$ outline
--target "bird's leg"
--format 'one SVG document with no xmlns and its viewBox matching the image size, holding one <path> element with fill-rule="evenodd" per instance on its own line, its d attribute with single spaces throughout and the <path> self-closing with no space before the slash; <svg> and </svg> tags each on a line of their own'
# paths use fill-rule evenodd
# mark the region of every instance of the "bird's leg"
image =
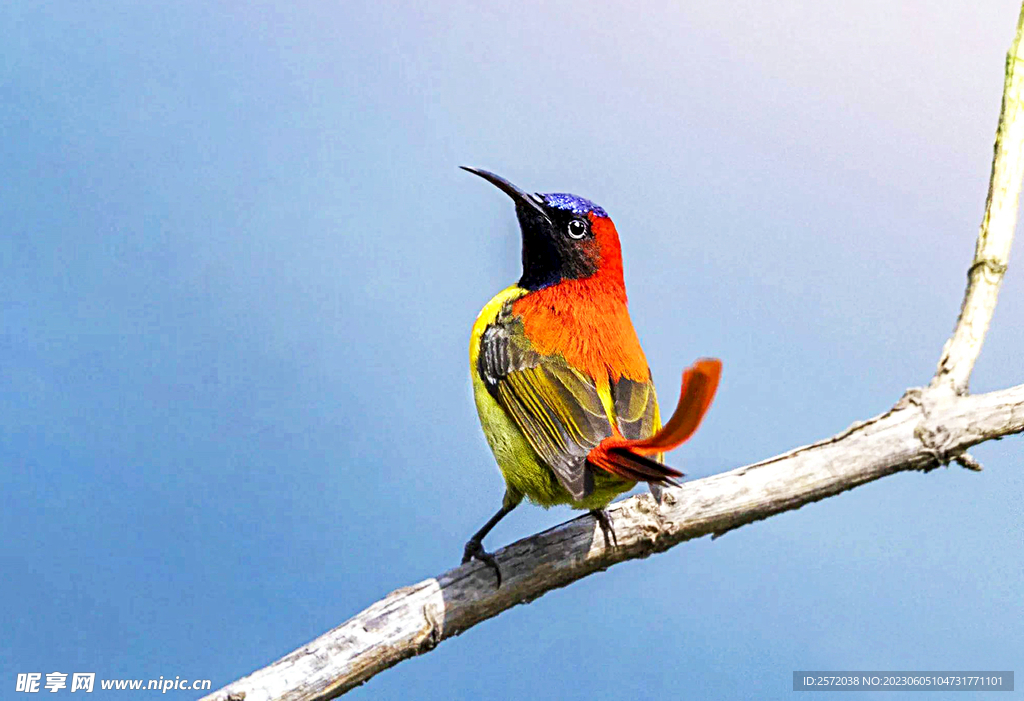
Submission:
<svg viewBox="0 0 1024 701">
<path fill-rule="evenodd" d="M 597 521 L 601 528 L 605 543 L 606 548 L 618 547 L 617 538 L 607 513 L 602 509 L 594 509 L 589 512 Z"/>
<path fill-rule="evenodd" d="M 496 588 L 500 588 L 502 578 L 500 569 L 493 555 L 483 550 L 482 539 L 493 529 L 495 525 L 518 505 L 519 500 L 511 500 L 507 494 L 500 510 L 491 517 L 469 540 L 465 545 L 462 563 L 466 563 L 473 559 L 479 560 L 492 568 L 496 576 L 497 583 Z"/>
</svg>

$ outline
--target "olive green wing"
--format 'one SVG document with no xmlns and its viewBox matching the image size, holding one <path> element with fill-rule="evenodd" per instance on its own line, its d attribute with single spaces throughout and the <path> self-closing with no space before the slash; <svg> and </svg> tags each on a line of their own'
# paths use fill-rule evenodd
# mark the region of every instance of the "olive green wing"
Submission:
<svg viewBox="0 0 1024 701">
<path fill-rule="evenodd" d="M 569 366 L 561 355 L 545 355 L 537 352 L 524 333 L 521 321 L 506 309 L 486 328 L 481 336 L 477 370 L 490 395 L 504 408 L 543 462 L 552 469 L 560 484 L 578 501 L 593 490 L 593 477 L 586 465 L 586 459 L 591 450 L 613 432 L 593 379 Z"/>
<path fill-rule="evenodd" d="M 611 390 L 615 415 L 620 432 L 627 439 L 642 439 L 652 436 L 661 426 L 658 403 L 654 386 L 651 380 L 640 382 L 623 377 L 612 383 Z"/>
</svg>

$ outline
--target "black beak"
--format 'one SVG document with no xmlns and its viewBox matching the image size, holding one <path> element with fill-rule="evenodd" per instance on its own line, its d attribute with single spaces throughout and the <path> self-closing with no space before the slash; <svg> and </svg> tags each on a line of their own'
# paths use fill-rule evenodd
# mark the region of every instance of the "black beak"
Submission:
<svg viewBox="0 0 1024 701">
<path fill-rule="evenodd" d="M 503 178 L 489 171 L 463 166 L 459 166 L 464 170 L 483 178 L 497 187 L 513 199 L 516 204 L 532 209 L 550 224 L 552 223 L 550 218 L 541 206 L 537 196 L 530 195 Z"/>
</svg>

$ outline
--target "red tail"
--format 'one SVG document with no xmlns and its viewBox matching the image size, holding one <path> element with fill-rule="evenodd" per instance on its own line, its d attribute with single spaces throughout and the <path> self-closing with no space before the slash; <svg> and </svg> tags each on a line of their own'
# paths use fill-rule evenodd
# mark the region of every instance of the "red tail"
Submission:
<svg viewBox="0 0 1024 701">
<path fill-rule="evenodd" d="M 718 386 L 722 366 L 720 360 L 704 358 L 699 360 L 684 372 L 680 397 L 675 412 L 660 430 L 649 438 L 633 440 L 614 435 L 605 439 L 589 453 L 587 460 L 595 466 L 634 481 L 662 482 L 674 483 L 672 477 L 682 477 L 683 473 L 660 463 L 647 456 L 673 450 L 693 435 L 710 406 Z"/>
</svg>

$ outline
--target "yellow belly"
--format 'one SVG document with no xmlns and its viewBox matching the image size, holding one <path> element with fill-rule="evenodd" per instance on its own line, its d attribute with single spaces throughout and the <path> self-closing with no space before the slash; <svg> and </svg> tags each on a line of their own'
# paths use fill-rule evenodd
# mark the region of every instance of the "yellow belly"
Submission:
<svg viewBox="0 0 1024 701">
<path fill-rule="evenodd" d="M 584 509 L 603 508 L 618 495 L 632 488 L 636 483 L 599 471 L 595 472 L 593 492 L 577 502 L 558 481 L 553 471 L 544 464 L 507 412 L 490 394 L 479 375 L 477 364 L 480 340 L 485 328 L 494 321 L 504 304 L 526 294 L 526 290 L 513 285 L 498 294 L 483 308 L 473 328 L 470 345 L 470 365 L 475 400 L 483 430 L 509 491 L 507 499 L 516 504 L 524 496 L 532 502 L 545 507 L 561 504 L 568 504 L 575 508 Z M 610 394 L 605 403 L 606 407 L 611 407 Z"/>
</svg>

